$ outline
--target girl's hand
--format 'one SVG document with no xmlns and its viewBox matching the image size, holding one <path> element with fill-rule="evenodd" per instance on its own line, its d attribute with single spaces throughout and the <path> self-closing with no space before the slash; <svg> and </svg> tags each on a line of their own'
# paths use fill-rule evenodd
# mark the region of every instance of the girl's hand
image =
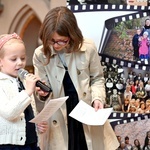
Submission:
<svg viewBox="0 0 150 150">
<path fill-rule="evenodd" d="M 94 100 L 93 105 L 93 106 L 95 109 L 95 111 L 98 111 L 98 109 L 103 109 L 103 105 L 101 101 L 99 100 Z"/>
<path fill-rule="evenodd" d="M 40 79 L 33 74 L 27 74 L 25 81 L 26 80 L 25 90 L 26 88 L 25 92 L 26 91 L 29 96 L 31 96 L 33 92 L 34 92 L 36 87 L 36 82 Z"/>
<path fill-rule="evenodd" d="M 42 122 L 37 124 L 37 128 L 39 132 L 40 134 L 41 132 L 41 134 L 46 132 L 48 128 L 48 122 L 44 121 Z"/>
</svg>

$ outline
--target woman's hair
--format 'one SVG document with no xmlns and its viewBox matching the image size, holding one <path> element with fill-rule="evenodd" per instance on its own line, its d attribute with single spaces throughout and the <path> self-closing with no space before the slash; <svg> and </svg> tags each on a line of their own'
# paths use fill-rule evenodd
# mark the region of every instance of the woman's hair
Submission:
<svg viewBox="0 0 150 150">
<path fill-rule="evenodd" d="M 147 21 L 149 20 L 150 22 L 150 19 L 148 18 L 146 19 L 145 20 L 145 24 L 146 22 Z"/>
<path fill-rule="evenodd" d="M 149 139 L 148 135 L 150 134 L 150 131 L 147 131 L 146 133 L 145 142 L 144 140 L 144 145 L 143 149 L 148 145 Z"/>
<path fill-rule="evenodd" d="M 43 45 L 43 51 L 49 62 L 51 55 L 51 49 L 49 43 L 50 40 L 52 40 L 52 37 L 54 33 L 55 32 L 61 36 L 65 36 L 70 38 L 69 42 L 68 53 L 75 51 L 77 51 L 81 48 L 83 41 L 83 36 L 81 31 L 78 26 L 77 21 L 73 12 L 66 7 L 64 6 L 60 6 L 62 7 L 57 7 L 50 10 L 45 17 L 45 18 L 41 26 L 39 34 L 41 41 L 42 39 Z"/>
<path fill-rule="evenodd" d="M 149 33 L 146 31 L 142 34 L 145 35 L 147 35 L 147 37 Z"/>
<path fill-rule="evenodd" d="M 139 149 L 137 150 L 141 150 L 141 148 L 140 141 L 137 139 L 134 140 L 134 145 Z M 136 145 L 136 140 L 138 143 L 138 145 Z"/>
</svg>

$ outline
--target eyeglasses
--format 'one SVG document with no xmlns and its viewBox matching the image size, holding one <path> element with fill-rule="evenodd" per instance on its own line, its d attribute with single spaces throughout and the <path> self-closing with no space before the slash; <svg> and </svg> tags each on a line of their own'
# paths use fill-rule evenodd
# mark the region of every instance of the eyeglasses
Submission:
<svg viewBox="0 0 150 150">
<path fill-rule="evenodd" d="M 52 45 L 56 44 L 55 43 L 61 46 L 62 46 L 66 45 L 69 40 L 64 41 L 62 40 L 59 41 L 51 40 L 49 43 Z"/>
</svg>

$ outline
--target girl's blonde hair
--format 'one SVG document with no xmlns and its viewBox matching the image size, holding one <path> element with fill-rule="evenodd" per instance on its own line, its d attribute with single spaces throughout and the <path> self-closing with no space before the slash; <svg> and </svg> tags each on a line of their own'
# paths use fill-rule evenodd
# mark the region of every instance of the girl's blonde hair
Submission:
<svg viewBox="0 0 150 150">
<path fill-rule="evenodd" d="M 15 33 L 12 34 L 4 34 L 0 35 L 0 56 L 1 58 L 4 54 L 4 48 L 3 48 L 5 44 L 9 42 L 11 40 L 16 40 L 21 42 L 22 44 L 23 42 L 20 37 L 20 36 Z"/>
</svg>

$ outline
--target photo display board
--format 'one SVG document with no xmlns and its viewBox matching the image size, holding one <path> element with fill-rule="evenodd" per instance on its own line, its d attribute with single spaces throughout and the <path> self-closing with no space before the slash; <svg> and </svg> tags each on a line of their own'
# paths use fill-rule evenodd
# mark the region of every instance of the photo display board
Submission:
<svg viewBox="0 0 150 150">
<path fill-rule="evenodd" d="M 150 130 L 150 85 L 147 85 L 150 78 L 150 42 L 149 44 L 150 36 L 150 23 L 148 28 L 144 29 L 143 28 L 145 25 L 146 20 L 150 20 L 150 10 L 149 1 L 120 1 L 122 0 L 112 2 L 106 1 L 94 1 L 90 0 L 80 1 L 73 1 L 77 3 L 73 3 L 71 0 L 67 2 L 67 7 L 72 10 L 75 15 L 77 19 L 78 24 L 82 32 L 84 37 L 92 39 L 95 43 L 97 47 L 104 73 L 104 76 L 106 80 L 106 103 L 105 107 L 113 107 L 114 109 L 112 113 L 109 118 L 111 124 L 113 128 L 116 135 L 121 137 L 123 142 L 127 135 L 130 139 L 130 143 L 134 146 L 134 140 L 137 139 L 139 140 L 142 146 L 144 146 L 147 134 Z M 143 33 L 146 34 L 147 32 L 147 40 L 148 52 L 145 54 L 144 52 L 144 57 L 140 50 L 141 39 L 143 39 Z M 138 36 L 138 56 L 134 54 L 136 53 L 133 44 L 133 39 L 139 29 L 140 33 Z M 126 104 L 125 100 L 129 98 L 130 106 Z M 119 101 L 119 106 L 115 105 L 114 101 Z M 128 89 L 129 87 L 132 95 L 128 94 Z M 137 86 L 136 84 L 137 80 L 138 82 Z"/>
</svg>

